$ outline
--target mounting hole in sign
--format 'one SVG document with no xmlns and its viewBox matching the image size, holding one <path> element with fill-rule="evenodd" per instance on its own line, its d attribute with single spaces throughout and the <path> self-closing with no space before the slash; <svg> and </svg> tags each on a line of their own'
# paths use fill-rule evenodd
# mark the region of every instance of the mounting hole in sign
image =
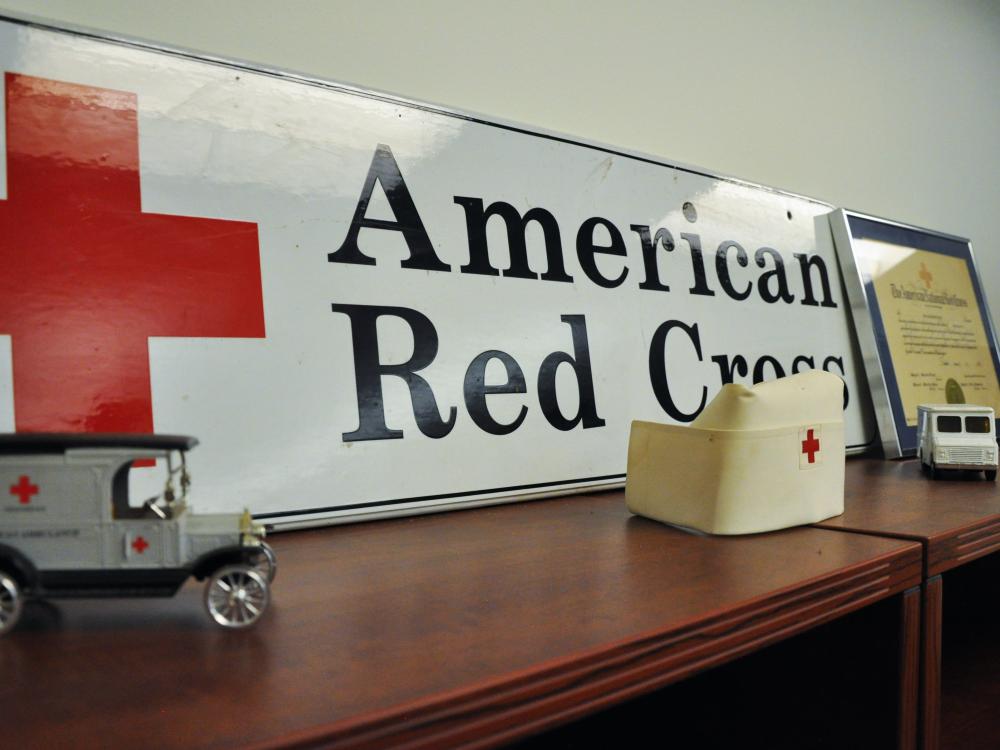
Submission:
<svg viewBox="0 0 1000 750">
<path fill-rule="evenodd" d="M 682 206 L 682 212 L 685 219 L 689 222 L 693 223 L 697 221 L 697 211 L 694 205 L 690 202 L 685 202 Z"/>
</svg>

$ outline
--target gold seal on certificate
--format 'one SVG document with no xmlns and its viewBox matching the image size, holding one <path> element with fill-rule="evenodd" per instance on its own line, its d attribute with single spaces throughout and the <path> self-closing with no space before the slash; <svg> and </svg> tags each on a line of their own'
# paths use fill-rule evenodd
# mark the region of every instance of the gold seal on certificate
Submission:
<svg viewBox="0 0 1000 750">
<path fill-rule="evenodd" d="M 1000 365 L 995 334 L 975 266 L 969 240 L 844 211 L 836 211 L 829 219 L 851 304 L 859 345 L 862 350 L 883 447 L 890 458 L 914 453 L 918 405 L 967 403 L 991 407 L 1000 413 Z"/>
</svg>

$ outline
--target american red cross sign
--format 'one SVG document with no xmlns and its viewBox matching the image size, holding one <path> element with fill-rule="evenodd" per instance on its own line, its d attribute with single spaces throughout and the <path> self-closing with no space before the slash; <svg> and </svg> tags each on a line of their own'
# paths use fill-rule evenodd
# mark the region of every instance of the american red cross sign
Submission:
<svg viewBox="0 0 1000 750">
<path fill-rule="evenodd" d="M 160 432 L 194 435 L 201 446 L 189 455 L 193 503 L 202 512 L 251 511 L 259 521 L 283 525 L 366 519 L 622 485 L 631 420 L 689 423 L 729 381 L 749 384 L 815 368 L 845 376 L 847 444 L 860 449 L 872 433 L 832 242 L 822 243 L 828 204 L 616 148 L 278 71 L 8 19 L 0 20 L 0 65 L 6 110 L 0 133 L 0 431 Z M 815 427 L 816 452 L 804 429 L 794 445 L 804 471 L 829 464 L 830 437 Z M 143 469 L 128 476 L 135 498 L 161 491 L 163 478 Z M 18 467 L 3 484 L 4 491 L 28 470 Z"/>
<path fill-rule="evenodd" d="M 148 338 L 168 336 L 264 337 L 264 322 L 256 224 L 142 212 L 136 96 L 129 93 L 7 73 L 5 77 L 8 199 L 0 202 L 0 333 L 12 336 L 14 411 L 18 431 L 152 432 Z"/>
</svg>

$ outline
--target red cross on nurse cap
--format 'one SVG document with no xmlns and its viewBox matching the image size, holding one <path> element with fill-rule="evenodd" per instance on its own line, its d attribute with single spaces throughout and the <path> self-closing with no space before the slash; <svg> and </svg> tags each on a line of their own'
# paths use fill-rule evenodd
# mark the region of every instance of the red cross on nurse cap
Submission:
<svg viewBox="0 0 1000 750">
<path fill-rule="evenodd" d="M 820 371 L 811 371 L 751 386 L 727 384 L 689 426 L 632 422 L 625 500 L 631 512 L 678 526 L 716 534 L 755 533 L 820 521 L 843 512 L 845 440 L 842 408 L 844 383 L 841 377 Z"/>
</svg>

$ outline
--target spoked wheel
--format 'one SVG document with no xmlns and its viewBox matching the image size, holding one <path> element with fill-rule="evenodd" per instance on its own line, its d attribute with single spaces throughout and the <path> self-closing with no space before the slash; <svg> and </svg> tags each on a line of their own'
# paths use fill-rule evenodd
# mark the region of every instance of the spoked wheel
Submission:
<svg viewBox="0 0 1000 750">
<path fill-rule="evenodd" d="M 258 553 L 256 553 L 251 562 L 252 567 L 264 576 L 268 583 L 272 583 L 276 576 L 277 570 L 277 561 L 276 556 L 272 548 L 265 542 L 261 542 Z"/>
<path fill-rule="evenodd" d="M 0 570 L 0 636 L 4 635 L 14 628 L 20 617 L 23 609 L 24 599 L 20 586 L 14 578 Z"/>
<path fill-rule="evenodd" d="M 268 584 L 264 575 L 248 565 L 232 565 L 221 568 L 213 574 L 206 585 L 205 594 L 205 606 L 212 619 L 222 627 L 236 629 L 248 627 L 256 622 L 268 607 L 270 597 Z"/>
</svg>

